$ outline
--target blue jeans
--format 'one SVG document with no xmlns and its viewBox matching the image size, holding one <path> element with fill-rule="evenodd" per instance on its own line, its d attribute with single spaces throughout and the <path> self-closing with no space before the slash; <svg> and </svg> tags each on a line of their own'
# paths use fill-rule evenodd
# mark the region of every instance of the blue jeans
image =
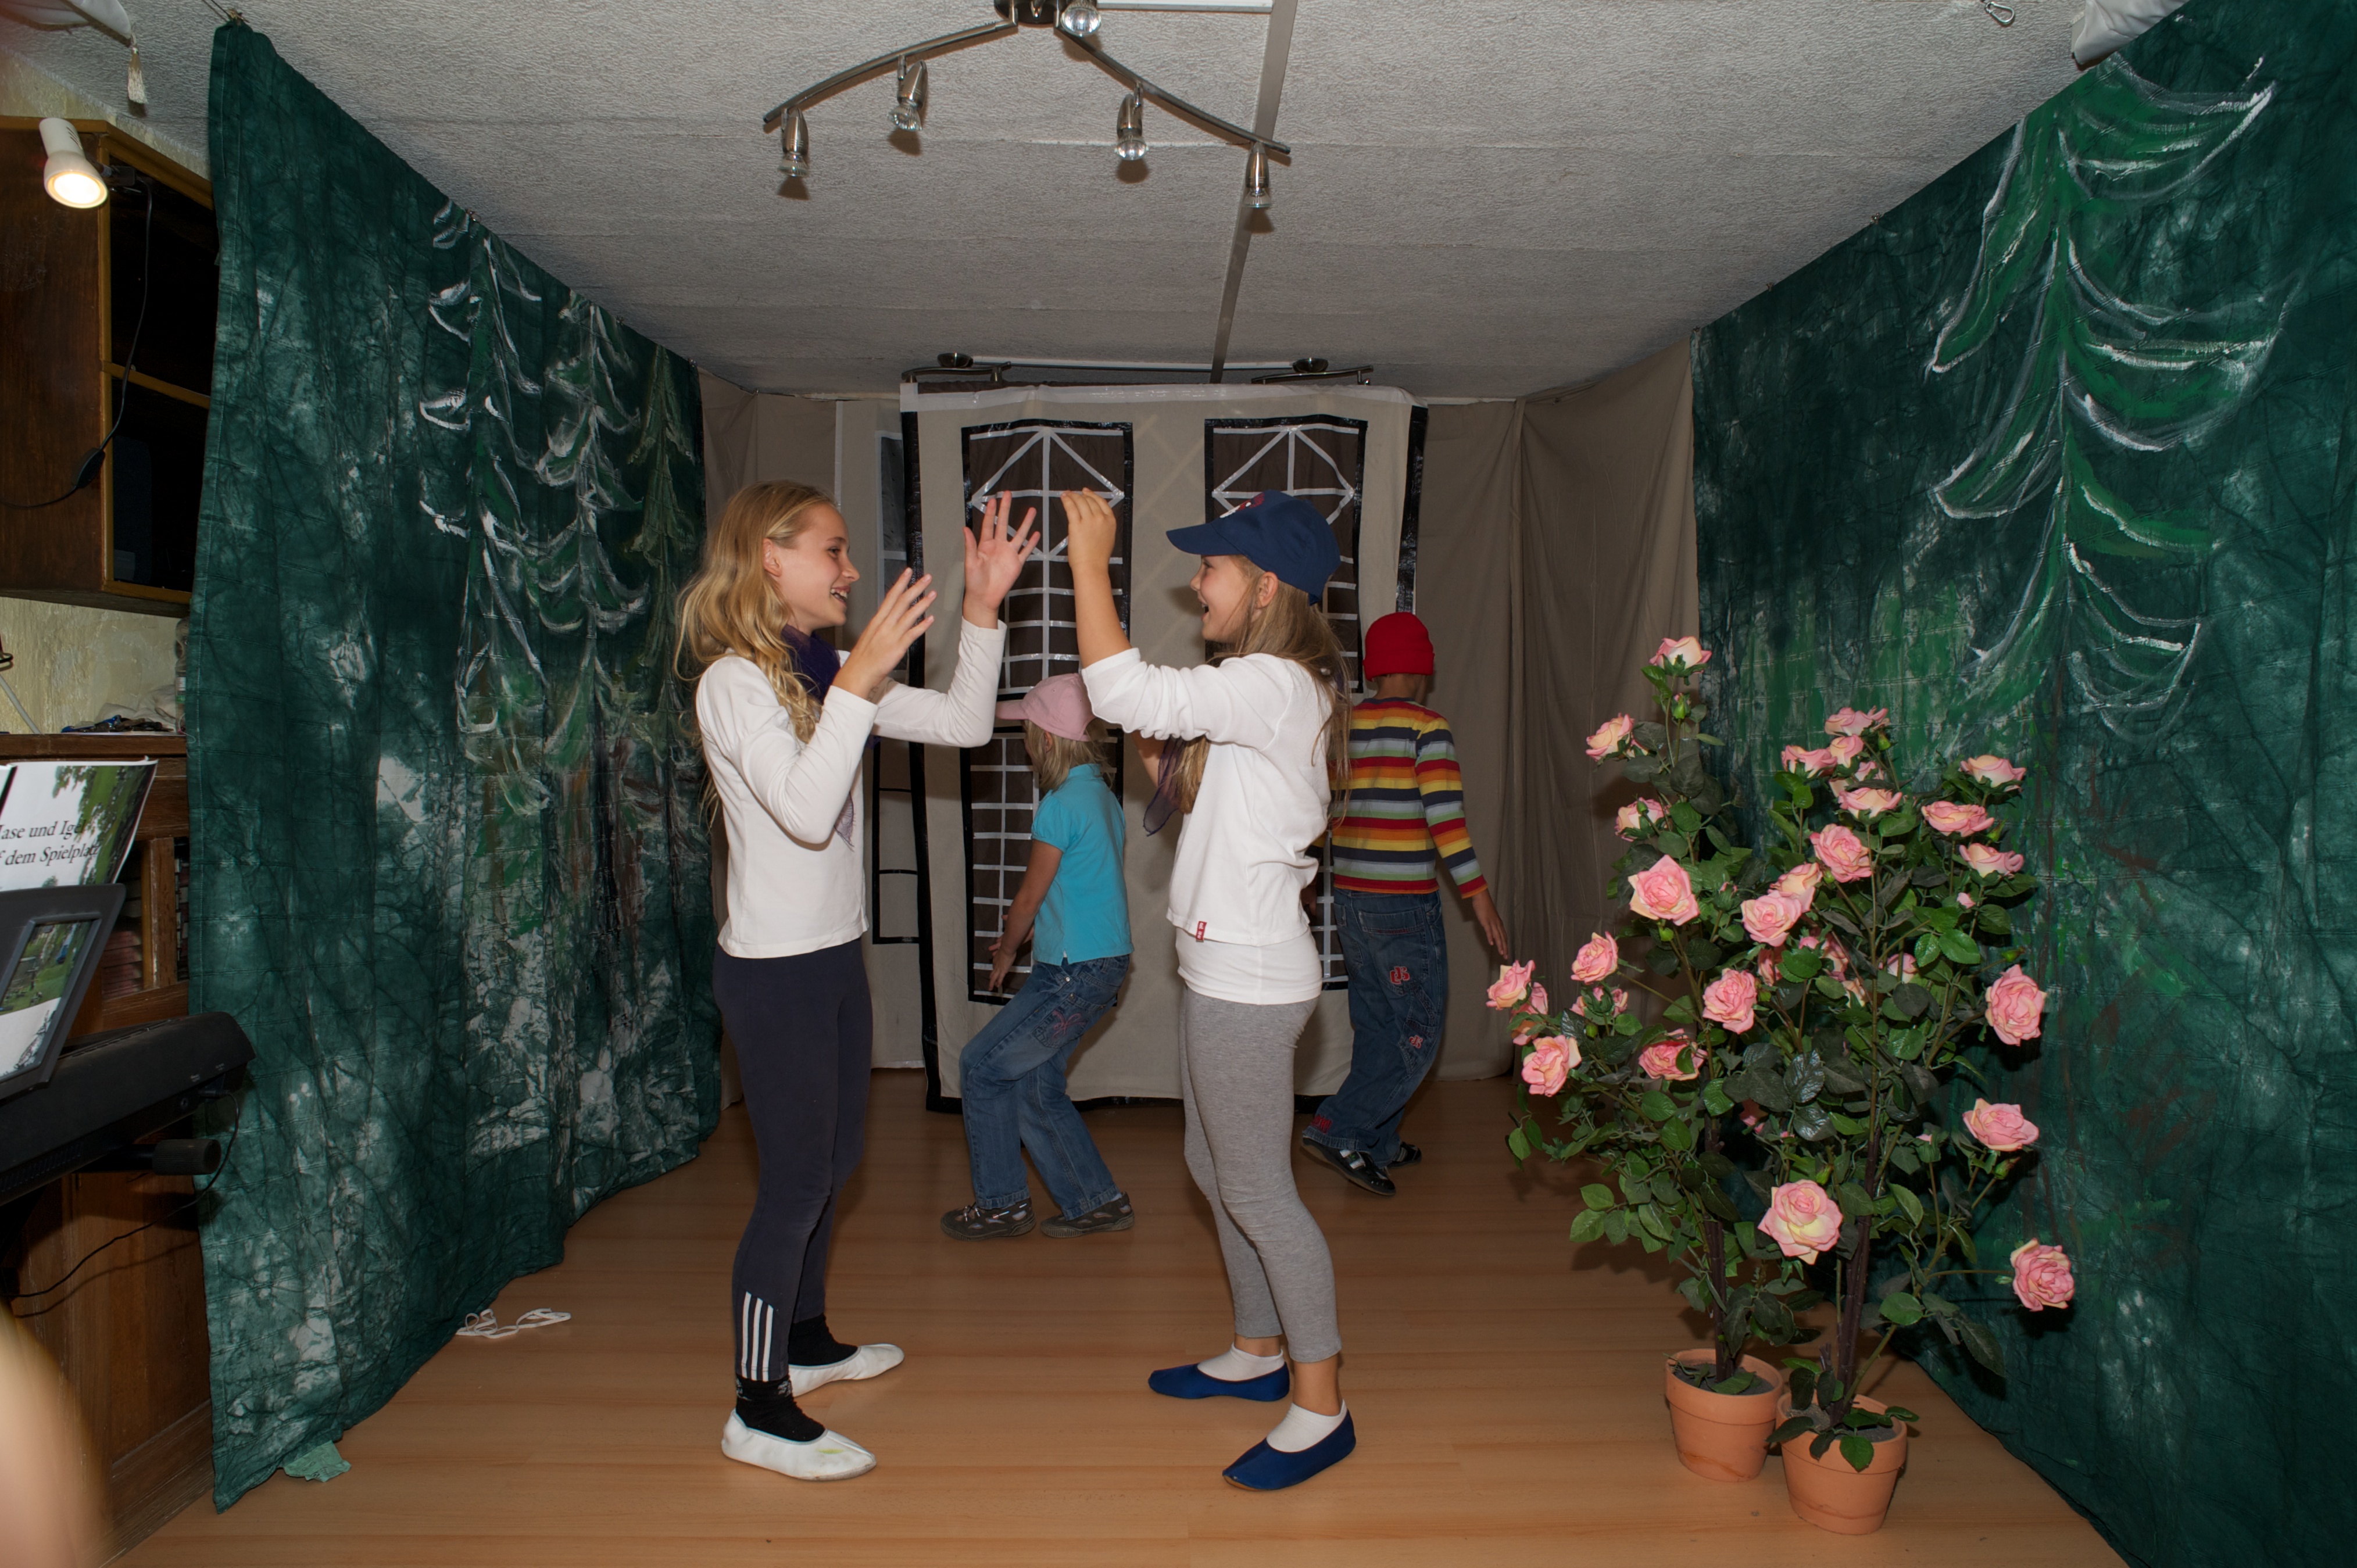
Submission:
<svg viewBox="0 0 2357 1568">
<path fill-rule="evenodd" d="M 1353 1043 L 1351 1067 L 1343 1085 L 1321 1104 L 1304 1136 L 1329 1149 L 1361 1152 L 1380 1168 L 1391 1165 L 1400 1154 L 1399 1126 L 1405 1106 L 1436 1059 L 1448 997 L 1447 957 L 1439 894 L 1377 895 L 1336 889 L 1335 905 L 1347 968 Z"/>
<path fill-rule="evenodd" d="M 963 1112 L 977 1203 L 997 1208 L 1028 1202 L 1029 1192 L 1020 1154 L 1026 1148 L 1065 1219 L 1076 1219 L 1121 1195 L 1066 1089 L 1065 1066 L 1084 1035 L 1112 1007 L 1131 960 L 1123 955 L 1064 965 L 1037 963 L 1021 991 L 964 1047 L 960 1066 Z"/>
</svg>

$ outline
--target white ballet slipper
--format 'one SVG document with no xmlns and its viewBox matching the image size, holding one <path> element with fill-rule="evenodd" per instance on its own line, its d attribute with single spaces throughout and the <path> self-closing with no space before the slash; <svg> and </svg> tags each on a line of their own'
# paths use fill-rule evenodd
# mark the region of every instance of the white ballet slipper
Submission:
<svg viewBox="0 0 2357 1568">
<path fill-rule="evenodd" d="M 863 1344 L 848 1358 L 831 1365 L 811 1367 L 790 1366 L 791 1391 L 797 1399 L 829 1383 L 845 1380 L 861 1380 L 876 1377 L 900 1365 L 906 1357 L 899 1347 L 887 1343 Z"/>
<path fill-rule="evenodd" d="M 871 1452 L 830 1429 L 814 1440 L 798 1443 L 746 1426 L 733 1412 L 725 1426 L 721 1447 L 725 1456 L 798 1479 L 822 1481 L 853 1478 L 875 1468 L 877 1460 Z"/>
</svg>

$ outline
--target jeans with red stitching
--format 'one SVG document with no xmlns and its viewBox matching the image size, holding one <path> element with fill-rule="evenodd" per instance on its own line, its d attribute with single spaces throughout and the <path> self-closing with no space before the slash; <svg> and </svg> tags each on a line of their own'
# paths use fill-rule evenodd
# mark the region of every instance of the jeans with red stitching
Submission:
<svg viewBox="0 0 2357 1568">
<path fill-rule="evenodd" d="M 1326 1147 L 1362 1153 L 1379 1167 L 1387 1167 L 1400 1155 L 1399 1129 L 1405 1107 L 1437 1058 L 1448 996 L 1447 952 L 1439 894 L 1379 895 L 1336 889 L 1335 907 L 1346 961 L 1353 1038 L 1351 1067 L 1344 1084 L 1320 1105 L 1304 1136 Z"/>
</svg>

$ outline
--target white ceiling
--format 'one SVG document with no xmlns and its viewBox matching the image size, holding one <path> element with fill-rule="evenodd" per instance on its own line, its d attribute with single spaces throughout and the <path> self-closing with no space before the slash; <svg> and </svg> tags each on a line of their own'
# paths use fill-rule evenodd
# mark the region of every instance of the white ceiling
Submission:
<svg viewBox="0 0 2357 1568">
<path fill-rule="evenodd" d="M 1064 359 L 1201 362 L 1211 356 L 1244 158 L 1152 108 L 1146 178 L 1125 183 L 1110 151 L 1119 87 L 1035 30 L 932 62 L 932 109 L 917 154 L 888 142 L 888 74 L 813 109 L 808 199 L 780 198 L 775 142 L 759 117 L 790 92 L 875 53 L 992 18 L 987 0 L 554 0 L 488 5 L 479 0 L 239 0 L 283 56 L 405 159 L 561 278 L 709 371 L 755 390 L 880 392 L 943 349 Z M 2011 0 L 2018 20 L 2002 28 L 1973 0 L 1301 0 L 1275 134 L 1295 150 L 1274 172 L 1273 229 L 1252 239 L 1230 353 L 1239 362 L 1319 355 L 1426 396 L 1506 396 L 1591 378 L 1666 345 L 1782 277 L 1937 176 L 2073 78 L 2068 41 L 2079 0 Z M 1267 22 L 1261 16 L 1107 12 L 1102 42 L 1148 78 L 1241 124 L 1253 121 Z M 197 0 L 133 0 L 158 135 L 200 145 L 212 14 Z M 124 52 L 94 33 L 39 34 L 0 21 L 0 45 L 102 102 L 121 104 Z"/>
</svg>

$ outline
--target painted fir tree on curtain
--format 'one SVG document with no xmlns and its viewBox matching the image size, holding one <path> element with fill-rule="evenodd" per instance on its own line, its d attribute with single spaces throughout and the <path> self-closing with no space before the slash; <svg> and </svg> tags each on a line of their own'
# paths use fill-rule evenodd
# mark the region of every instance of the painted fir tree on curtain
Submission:
<svg viewBox="0 0 2357 1568">
<path fill-rule="evenodd" d="M 1923 1346 L 1943 1384 L 2143 1563 L 2325 1561 L 2357 1521 L 2330 1456 L 2286 1423 L 2287 1372 L 2249 1348 L 2336 1342 L 2356 1326 L 2357 1272 L 2341 1221 L 2357 1193 L 2357 977 L 2346 935 L 2357 921 L 2357 671 L 2350 643 L 2357 517 L 2357 10 L 2276 0 L 2196 1 L 1898 209 L 1698 336 L 1695 349 L 1697 510 L 1706 636 L 1727 650 L 1727 687 L 1715 707 L 1754 799 L 1780 746 L 1813 734 L 1828 708 L 1884 706 L 1914 768 L 1994 749 L 2029 765 L 2021 848 L 2050 880 L 2027 927 L 2055 1001 L 2034 1050 L 1992 1053 L 2050 1147 L 1979 1241 L 1985 1258 L 2033 1235 L 2065 1244 L 2081 1267 L 2071 1320 L 2029 1328 L 1996 1297 L 1984 1309 L 2009 1367 L 2001 1385 Z M 2357 1392 L 2357 1372 L 2335 1357 L 2297 1372 L 2300 1399 L 2337 1405 Z"/>
<path fill-rule="evenodd" d="M 717 1114 L 708 865 L 698 756 L 672 659 L 676 595 L 701 547 L 700 411 L 693 369 L 553 278 L 409 170 L 282 63 L 259 34 L 231 25 L 215 37 L 213 159 L 222 230 L 221 360 L 214 398 L 191 665 L 194 1004 L 234 1013 L 257 1044 L 257 1065 L 204 1231 L 213 1353 L 217 1498 L 226 1504 L 284 1461 L 369 1414 L 511 1277 L 560 1258 L 565 1227 L 602 1197 L 688 1159 Z M 316 169 L 318 180 L 277 181 L 282 167 Z"/>
</svg>

